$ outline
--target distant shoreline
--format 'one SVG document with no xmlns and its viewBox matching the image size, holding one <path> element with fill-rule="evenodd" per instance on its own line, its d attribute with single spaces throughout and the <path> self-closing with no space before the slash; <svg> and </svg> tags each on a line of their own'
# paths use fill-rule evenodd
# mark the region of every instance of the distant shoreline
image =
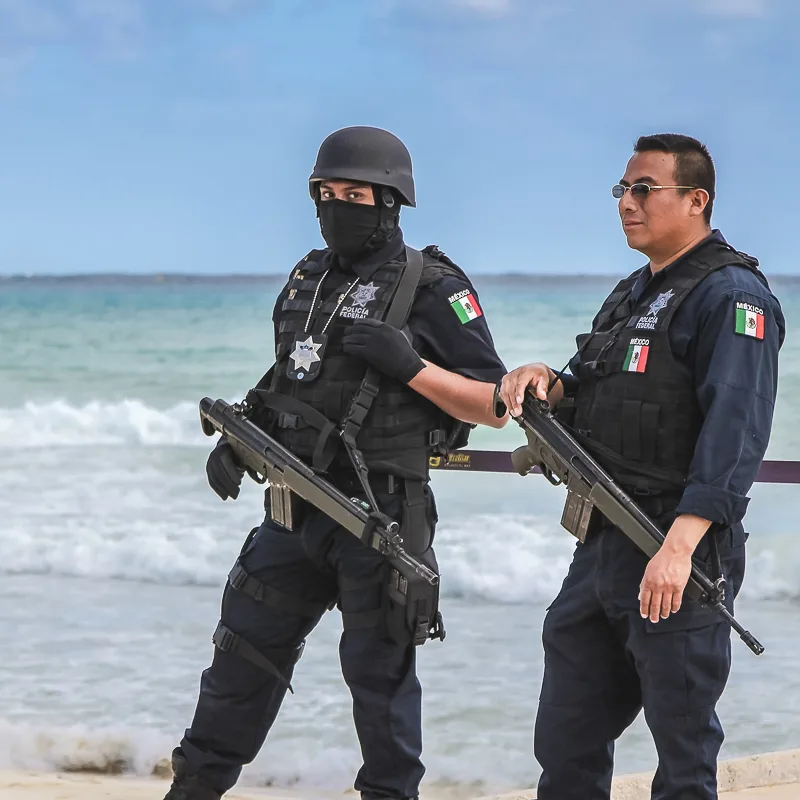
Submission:
<svg viewBox="0 0 800 800">
<path fill-rule="evenodd" d="M 207 274 L 171 273 L 160 274 L 96 273 L 59 275 L 28 275 L 20 274 L 0 275 L 0 285 L 19 284 L 122 285 L 198 285 L 205 284 L 216 285 L 224 283 L 245 285 L 256 284 L 283 283 L 287 277 L 283 274 Z M 587 283 L 606 284 L 620 280 L 620 274 L 542 273 L 525 274 L 521 273 L 494 274 L 490 273 L 475 273 L 469 276 L 478 282 L 488 281 L 500 283 L 526 282 L 553 283 Z M 800 274 L 770 275 L 769 280 L 780 283 L 800 283 Z"/>
</svg>

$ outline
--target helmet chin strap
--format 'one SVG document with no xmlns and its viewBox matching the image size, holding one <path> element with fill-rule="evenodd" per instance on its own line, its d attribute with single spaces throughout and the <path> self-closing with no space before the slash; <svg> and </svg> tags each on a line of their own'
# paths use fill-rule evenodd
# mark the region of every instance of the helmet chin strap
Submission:
<svg viewBox="0 0 800 800">
<path fill-rule="evenodd" d="M 371 248 L 375 250 L 379 249 L 391 239 L 398 226 L 399 214 L 399 208 L 395 211 L 398 205 L 397 198 L 389 187 L 376 187 L 372 189 L 375 193 L 375 199 L 380 211 L 379 224 L 368 243 Z M 380 188 L 380 194 L 376 191 Z"/>
</svg>

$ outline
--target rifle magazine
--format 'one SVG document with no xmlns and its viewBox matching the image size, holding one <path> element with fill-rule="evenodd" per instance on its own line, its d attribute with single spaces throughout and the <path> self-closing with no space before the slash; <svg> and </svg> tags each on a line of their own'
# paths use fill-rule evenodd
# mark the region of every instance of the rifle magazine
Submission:
<svg viewBox="0 0 800 800">
<path fill-rule="evenodd" d="M 589 498 L 572 489 L 568 489 L 566 499 L 561 518 L 561 525 L 581 542 L 585 541 L 592 528 L 592 524 L 598 513 Z"/>
<path fill-rule="evenodd" d="M 291 490 L 284 482 L 282 473 L 278 469 L 267 467 L 267 478 L 269 482 L 270 504 L 271 519 L 279 525 L 289 531 L 293 529 L 292 496 Z"/>
</svg>

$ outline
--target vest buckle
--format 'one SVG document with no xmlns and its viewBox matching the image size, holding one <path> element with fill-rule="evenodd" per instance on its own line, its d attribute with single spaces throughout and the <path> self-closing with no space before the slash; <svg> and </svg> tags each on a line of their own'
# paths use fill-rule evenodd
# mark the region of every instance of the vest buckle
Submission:
<svg viewBox="0 0 800 800">
<path fill-rule="evenodd" d="M 299 426 L 300 416 L 295 414 L 291 414 L 284 412 L 280 412 L 278 420 L 278 427 L 284 429 L 297 429 Z"/>
<path fill-rule="evenodd" d="M 365 378 L 362 382 L 361 386 L 359 387 L 359 391 L 367 395 L 372 399 L 376 397 L 378 393 L 380 388 L 378 383 L 374 383 L 367 378 Z"/>
</svg>

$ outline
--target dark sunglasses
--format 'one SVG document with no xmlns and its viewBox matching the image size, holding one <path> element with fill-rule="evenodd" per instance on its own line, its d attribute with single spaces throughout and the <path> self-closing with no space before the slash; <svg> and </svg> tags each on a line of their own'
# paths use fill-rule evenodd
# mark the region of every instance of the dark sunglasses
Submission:
<svg viewBox="0 0 800 800">
<path fill-rule="evenodd" d="M 700 187 L 686 186 L 655 186 L 644 183 L 635 183 L 630 186 L 625 186 L 621 184 L 617 184 L 612 187 L 612 196 L 616 199 L 622 199 L 627 191 L 630 191 L 632 196 L 639 199 L 645 199 L 651 191 L 665 189 L 695 189 Z"/>
</svg>

